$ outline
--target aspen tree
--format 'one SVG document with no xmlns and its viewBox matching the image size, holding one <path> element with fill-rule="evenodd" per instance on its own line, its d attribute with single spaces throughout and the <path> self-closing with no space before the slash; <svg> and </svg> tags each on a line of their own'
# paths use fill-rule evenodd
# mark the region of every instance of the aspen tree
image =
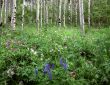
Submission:
<svg viewBox="0 0 110 85">
<path fill-rule="evenodd" d="M 61 11 L 62 7 L 62 0 L 60 0 L 59 5 L 59 14 L 58 21 L 60 28 L 61 26 L 61 20 L 62 22 L 61 17 L 62 12 L 61 14 L 62 9 Z"/>
<path fill-rule="evenodd" d="M 48 0 L 46 0 L 46 10 L 45 8 L 46 12 L 46 17 L 45 15 L 46 19 L 46 26 L 47 26 L 49 21 L 48 20 L 48 16 L 49 18 L 48 14 L 49 10 L 48 9 Z"/>
<path fill-rule="evenodd" d="M 36 6 L 37 4 L 36 13 L 36 21 L 37 29 L 39 32 L 39 20 L 40 8 L 40 0 L 36 0 Z"/>
<path fill-rule="evenodd" d="M 44 17 L 43 15 L 44 21 L 44 26 L 46 23 L 46 2 L 47 1 L 43 0 L 43 7 Z"/>
<path fill-rule="evenodd" d="M 70 0 L 71 6 L 70 12 L 71 20 L 71 25 L 72 23 L 73 19 L 72 21 L 73 11 L 73 7 L 72 3 L 73 5 L 73 0 Z"/>
<path fill-rule="evenodd" d="M 1 15 L 2 11 L 1 13 L 2 5 L 2 0 L 0 0 L 0 25 L 2 24 L 2 20 L 1 19 L 2 19 Z"/>
<path fill-rule="evenodd" d="M 5 11 L 4 16 L 5 14 L 4 19 L 4 24 L 6 24 L 7 20 L 8 8 L 8 0 L 5 0 L 5 8 L 4 13 Z"/>
<path fill-rule="evenodd" d="M 64 0 L 64 9 L 63 20 L 63 24 L 65 28 L 66 25 L 66 12 L 67 0 Z"/>
<path fill-rule="evenodd" d="M 75 25 L 77 26 L 78 21 L 77 16 L 78 18 L 78 0 L 75 0 Z"/>
<path fill-rule="evenodd" d="M 84 13 L 83 4 L 83 0 L 79 0 L 79 10 L 80 22 L 80 27 L 82 34 L 85 34 L 84 23 Z"/>
<path fill-rule="evenodd" d="M 25 0 L 23 0 L 22 9 L 22 31 L 24 27 L 24 16 L 25 4 Z"/>
<path fill-rule="evenodd" d="M 1 12 L 0 14 L 1 20 L 0 20 L 2 24 L 3 22 L 3 14 L 4 4 L 4 0 L 1 0 Z"/>
<path fill-rule="evenodd" d="M 16 0 L 12 0 L 13 3 L 12 8 L 12 16 L 11 21 L 12 23 L 11 22 L 12 28 L 12 30 L 15 30 L 16 20 Z"/>
<path fill-rule="evenodd" d="M 69 25 L 72 21 L 72 0 L 69 0 L 68 5 L 69 17 L 68 15 L 69 21 Z"/>
<path fill-rule="evenodd" d="M 40 14 L 40 26 L 42 29 L 42 20 L 43 22 L 42 15 L 43 10 L 42 12 L 43 8 L 43 0 L 41 0 L 40 3 L 40 11 L 41 9 Z"/>
</svg>

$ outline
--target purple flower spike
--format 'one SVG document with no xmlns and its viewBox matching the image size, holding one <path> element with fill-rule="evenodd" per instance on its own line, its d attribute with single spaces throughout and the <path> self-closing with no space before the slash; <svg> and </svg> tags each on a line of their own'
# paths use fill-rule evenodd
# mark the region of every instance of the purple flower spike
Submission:
<svg viewBox="0 0 110 85">
<path fill-rule="evenodd" d="M 52 76 L 51 67 L 53 69 L 54 68 L 54 64 L 46 64 L 44 67 L 44 71 L 43 69 L 44 75 L 47 74 L 48 74 L 49 79 L 52 80 Z"/>
<path fill-rule="evenodd" d="M 48 64 L 46 64 L 44 68 L 44 74 L 48 72 L 49 70 L 50 72 L 50 65 Z"/>
</svg>

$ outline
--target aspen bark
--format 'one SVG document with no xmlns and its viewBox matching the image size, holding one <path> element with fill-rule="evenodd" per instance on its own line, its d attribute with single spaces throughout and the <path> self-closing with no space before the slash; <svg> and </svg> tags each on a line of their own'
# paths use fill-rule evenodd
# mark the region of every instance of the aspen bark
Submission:
<svg viewBox="0 0 110 85">
<path fill-rule="evenodd" d="M 43 15 L 44 21 L 44 26 L 46 23 L 46 1 L 44 0 L 43 3 L 43 7 L 44 17 Z"/>
<path fill-rule="evenodd" d="M 59 5 L 59 14 L 58 21 L 60 28 L 61 26 L 61 20 L 62 22 L 61 16 L 62 12 L 61 14 L 62 9 L 61 11 L 62 7 L 62 0 L 60 0 Z"/>
<path fill-rule="evenodd" d="M 48 21 L 49 23 L 48 19 L 49 15 L 48 17 L 48 11 L 49 13 L 48 8 L 48 1 L 46 0 L 46 25 L 48 25 Z"/>
<path fill-rule="evenodd" d="M 11 23 L 12 27 L 12 30 L 15 30 L 16 20 L 16 0 L 13 0 L 12 11 L 12 19 L 11 17 L 12 21 L 11 19 L 12 25 Z"/>
<path fill-rule="evenodd" d="M 41 0 L 40 3 L 40 11 L 41 9 L 40 14 L 40 25 L 42 29 L 42 24 L 43 18 L 42 20 L 42 15 L 43 3 L 42 5 L 43 1 L 44 0 Z"/>
<path fill-rule="evenodd" d="M 4 4 L 4 0 L 3 1 L 1 0 L 1 5 L 2 3 L 1 8 L 1 15 L 0 13 L 1 20 L 0 20 L 2 24 L 3 22 L 3 14 Z"/>
<path fill-rule="evenodd" d="M 36 21 L 37 29 L 39 32 L 39 17 L 40 11 L 40 7 L 39 3 L 40 5 L 40 0 L 37 0 L 36 2 L 37 6 L 36 13 Z"/>
<path fill-rule="evenodd" d="M 7 12 L 8 14 L 7 10 L 8 12 L 7 8 L 8 4 L 7 2 L 9 1 L 5 0 L 5 8 L 4 13 L 5 11 L 4 16 L 5 14 L 4 19 L 4 24 L 6 24 L 7 20 Z"/>
<path fill-rule="evenodd" d="M 0 0 L 0 26 L 2 23 L 2 19 L 1 15 L 2 11 L 1 13 L 2 5 L 2 0 Z"/>
<path fill-rule="evenodd" d="M 84 23 L 84 13 L 83 4 L 83 0 L 79 0 L 79 10 L 80 22 L 80 27 L 82 34 L 85 34 Z"/>
<path fill-rule="evenodd" d="M 22 9 L 22 31 L 24 27 L 24 16 L 25 4 L 25 0 L 23 0 Z"/>
<path fill-rule="evenodd" d="M 64 9 L 63 20 L 63 24 L 65 28 L 66 25 L 66 12 L 67 0 L 64 0 Z"/>
<path fill-rule="evenodd" d="M 77 27 L 78 19 L 78 17 L 77 19 L 78 15 L 78 2 L 79 1 L 75 0 L 75 24 Z"/>
<path fill-rule="evenodd" d="M 69 14 L 68 18 L 69 20 L 69 24 L 71 24 L 72 20 L 72 0 L 70 0 L 68 3 L 68 8 Z"/>
</svg>

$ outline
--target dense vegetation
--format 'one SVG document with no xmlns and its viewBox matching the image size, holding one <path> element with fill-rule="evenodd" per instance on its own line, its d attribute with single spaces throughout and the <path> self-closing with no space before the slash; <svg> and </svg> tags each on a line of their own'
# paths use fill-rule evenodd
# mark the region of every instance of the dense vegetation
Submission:
<svg viewBox="0 0 110 85">
<path fill-rule="evenodd" d="M 88 31 L 86 36 L 81 38 L 79 30 L 76 28 L 61 29 L 59 30 L 58 31 L 56 27 L 49 28 L 49 30 L 43 30 L 42 32 L 38 33 L 34 32 L 35 28 L 30 26 L 29 28 L 29 26 L 25 28 L 25 32 L 19 30 L 12 32 L 7 30 L 3 30 L 1 40 L 2 42 L 0 62 L 0 72 L 2 72 L 2 74 L 0 74 L 1 78 L 0 76 L 1 85 L 3 85 L 6 80 L 9 85 L 15 85 L 19 83 L 21 80 L 26 85 L 52 85 L 103 85 L 109 85 L 110 81 L 110 61 L 110 48 L 109 50 L 110 44 L 110 28 L 96 29 L 92 29 Z M 54 68 L 50 71 L 52 71 L 52 80 L 49 80 L 48 75 L 44 75 L 43 70 L 46 63 L 54 64 Z M 66 70 L 60 65 L 60 59 L 61 57 L 65 59 L 68 66 Z M 35 72 L 35 68 L 39 69 L 38 70 L 38 74 L 36 76 Z"/>
<path fill-rule="evenodd" d="M 109 0 L 0 0 L 0 85 L 110 85 L 110 4 Z"/>
</svg>

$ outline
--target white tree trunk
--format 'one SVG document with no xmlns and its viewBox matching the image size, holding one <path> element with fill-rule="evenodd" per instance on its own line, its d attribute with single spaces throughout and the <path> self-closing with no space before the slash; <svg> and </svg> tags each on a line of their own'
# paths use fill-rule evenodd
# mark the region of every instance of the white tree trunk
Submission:
<svg viewBox="0 0 110 85">
<path fill-rule="evenodd" d="M 65 28 L 66 25 L 66 12 L 67 0 L 64 0 L 64 9 L 63 20 L 63 24 Z"/>
<path fill-rule="evenodd" d="M 2 4 L 1 0 L 0 1 L 0 24 L 1 26 L 2 22 L 1 18 L 2 20 L 1 15 Z"/>
<path fill-rule="evenodd" d="M 61 17 L 62 12 L 61 14 L 62 8 L 62 0 L 60 0 L 59 5 L 59 14 L 58 21 L 60 28 L 61 26 L 61 20 L 62 22 Z"/>
<path fill-rule="evenodd" d="M 0 2 L 2 2 L 1 9 L 1 15 L 0 13 L 1 20 L 0 20 L 2 24 L 3 22 L 3 13 L 4 5 L 4 1 L 4 0 Z"/>
<path fill-rule="evenodd" d="M 37 6 L 36 11 L 36 21 L 37 29 L 39 32 L 39 20 L 40 8 L 40 0 L 37 0 L 36 2 Z"/>
<path fill-rule="evenodd" d="M 42 29 L 42 20 L 43 22 L 42 15 L 43 10 L 42 12 L 43 6 L 43 0 L 41 0 L 40 3 L 40 11 L 41 9 L 40 14 L 40 25 Z"/>
<path fill-rule="evenodd" d="M 69 24 L 71 24 L 72 20 L 72 0 L 70 0 L 68 3 L 68 8 L 69 14 L 68 18 L 69 20 Z"/>
<path fill-rule="evenodd" d="M 25 4 L 25 0 L 23 0 L 22 9 L 22 31 L 24 27 L 24 16 Z"/>
<path fill-rule="evenodd" d="M 48 17 L 48 14 L 49 10 L 48 9 L 48 0 L 46 0 L 46 24 L 47 26 L 49 21 L 48 20 L 49 15 Z"/>
<path fill-rule="evenodd" d="M 75 25 L 77 26 L 78 21 L 77 16 L 78 18 L 78 2 L 79 1 L 75 0 Z"/>
<path fill-rule="evenodd" d="M 44 26 L 46 23 L 46 2 L 47 1 L 43 0 L 43 7 L 44 17 L 43 15 L 44 21 Z"/>
<path fill-rule="evenodd" d="M 90 23 L 91 14 L 90 10 L 91 4 L 91 0 L 88 0 L 88 26 L 90 29 L 90 26 L 91 22 Z"/>
<path fill-rule="evenodd" d="M 7 14 L 7 0 L 3 0 L 5 1 L 5 8 L 4 13 L 5 11 L 4 16 L 5 14 L 4 19 L 4 24 L 6 24 Z"/>
<path fill-rule="evenodd" d="M 79 0 L 79 10 L 80 22 L 80 27 L 82 34 L 85 34 L 84 23 L 84 13 L 83 4 L 83 0 Z"/>
<path fill-rule="evenodd" d="M 12 25 L 11 23 L 12 27 L 12 30 L 15 30 L 16 22 L 16 0 L 13 0 L 13 2 L 12 9 L 13 7 L 12 12 L 12 19 L 11 17 L 12 21 L 11 19 Z"/>
</svg>

